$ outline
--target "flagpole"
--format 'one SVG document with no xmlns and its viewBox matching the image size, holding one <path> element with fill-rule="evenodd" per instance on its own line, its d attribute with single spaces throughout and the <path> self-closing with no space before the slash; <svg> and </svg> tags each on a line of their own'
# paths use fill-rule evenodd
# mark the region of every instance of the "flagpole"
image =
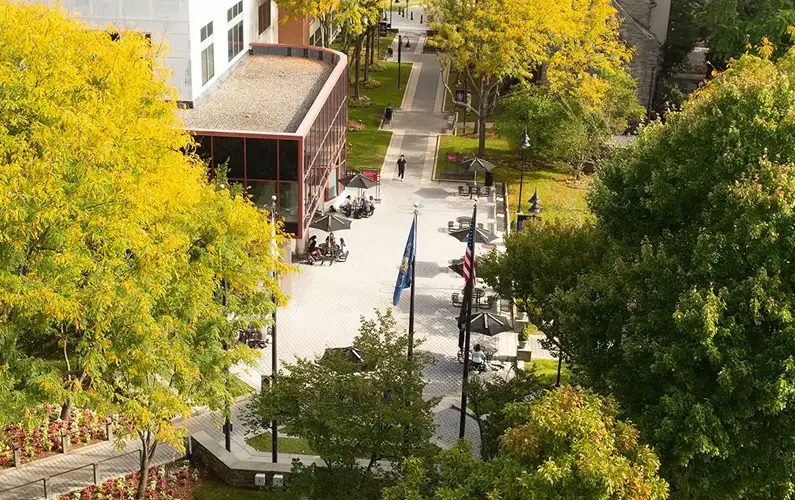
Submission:
<svg viewBox="0 0 795 500">
<path fill-rule="evenodd" d="M 473 286 L 474 283 L 473 276 L 475 272 L 475 262 L 474 235 L 471 250 L 471 254 L 472 262 L 468 280 L 466 285 L 465 296 L 464 298 L 467 302 L 466 307 L 466 320 L 463 359 L 464 357 L 460 414 L 459 438 L 463 438 L 465 434 L 467 411 L 467 399 L 466 388 L 468 379 L 470 360 L 470 354 L 471 316 L 472 308 Z M 473 215 L 470 228 L 473 232 L 476 228 L 477 204 L 474 204 Z"/>
<path fill-rule="evenodd" d="M 410 302 L 408 338 L 408 347 L 407 356 L 410 361 L 413 354 L 414 328 L 415 296 L 415 269 L 417 246 L 417 237 L 418 203 L 414 202 L 414 219 L 413 223 L 414 233 L 414 246 L 411 267 L 411 279 Z"/>
</svg>

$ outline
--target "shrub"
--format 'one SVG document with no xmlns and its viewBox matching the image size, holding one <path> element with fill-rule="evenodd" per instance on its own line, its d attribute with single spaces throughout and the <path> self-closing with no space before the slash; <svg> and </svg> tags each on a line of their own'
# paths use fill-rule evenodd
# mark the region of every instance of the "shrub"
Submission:
<svg viewBox="0 0 795 500">
<path fill-rule="evenodd" d="M 353 98 L 349 98 L 349 108 L 363 108 L 370 107 L 372 103 L 369 97 L 362 95 L 359 99 Z"/>
<path fill-rule="evenodd" d="M 357 121 L 349 120 L 347 126 L 347 130 L 350 132 L 356 132 L 361 131 L 365 128 L 363 124 L 361 122 Z"/>
<path fill-rule="evenodd" d="M 385 62 L 377 61 L 375 62 L 369 66 L 369 71 L 376 72 L 382 72 L 386 70 L 386 66 Z"/>
</svg>

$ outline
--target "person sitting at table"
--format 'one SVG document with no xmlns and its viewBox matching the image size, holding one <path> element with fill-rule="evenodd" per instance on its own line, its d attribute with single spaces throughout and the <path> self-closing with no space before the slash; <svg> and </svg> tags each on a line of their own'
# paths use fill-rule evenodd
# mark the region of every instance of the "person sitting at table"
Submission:
<svg viewBox="0 0 795 500">
<path fill-rule="evenodd" d="M 326 245 L 326 250 L 328 254 L 333 254 L 336 250 L 337 245 L 336 244 L 336 240 L 335 236 L 333 232 L 330 232 L 325 241 Z"/>
<path fill-rule="evenodd" d="M 341 206 L 340 209 L 342 213 L 349 217 L 351 213 L 352 208 L 351 205 L 351 197 L 352 196 L 348 195 Z"/>
<path fill-rule="evenodd" d="M 480 344 L 476 344 L 471 354 L 471 361 L 475 369 L 481 370 L 485 370 L 486 356 L 482 350 Z"/>
<path fill-rule="evenodd" d="M 371 213 L 374 212 L 375 208 L 375 201 L 372 195 L 371 197 L 370 195 L 369 199 L 370 211 Z"/>
<path fill-rule="evenodd" d="M 361 209 L 364 214 L 367 214 L 371 212 L 371 206 L 369 201 L 367 198 L 363 198 L 362 201 L 362 205 Z"/>
<path fill-rule="evenodd" d="M 316 260 L 322 256 L 322 252 L 318 247 L 315 234 L 309 238 L 307 252 L 307 259 L 311 264 Z"/>
</svg>

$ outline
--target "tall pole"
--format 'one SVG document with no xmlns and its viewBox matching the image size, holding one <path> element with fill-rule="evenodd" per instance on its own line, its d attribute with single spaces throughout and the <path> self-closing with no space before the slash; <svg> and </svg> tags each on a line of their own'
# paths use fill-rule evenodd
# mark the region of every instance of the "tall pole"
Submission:
<svg viewBox="0 0 795 500">
<path fill-rule="evenodd" d="M 558 360 L 557 377 L 555 387 L 560 387 L 561 370 L 562 364 L 562 352 L 558 352 Z"/>
<path fill-rule="evenodd" d="M 397 84 L 397 88 L 399 91 L 401 84 L 401 54 L 402 40 L 402 36 L 397 34 L 398 38 L 398 63 Z"/>
<path fill-rule="evenodd" d="M 409 341 L 407 356 L 410 361 L 413 354 L 414 328 L 415 296 L 415 276 L 417 244 L 417 239 L 418 231 L 417 227 L 418 213 L 418 203 L 414 202 L 414 220 L 413 224 L 414 232 L 414 246 L 411 267 L 411 279 L 410 302 L 408 338 L 408 343 Z"/>
<path fill-rule="evenodd" d="M 471 256 L 472 260 L 472 266 L 466 286 L 465 294 L 466 306 L 466 318 L 464 348 L 464 361 L 462 383 L 461 403 L 460 410 L 459 438 L 463 438 L 465 434 L 467 411 L 467 398 L 466 391 L 469 371 L 470 359 L 471 313 L 472 311 L 473 281 L 472 277 L 475 271 L 475 256 L 473 247 Z M 472 228 L 477 228 L 477 223 L 476 219 L 477 213 L 477 206 L 475 203 L 471 225 Z"/>
<path fill-rule="evenodd" d="M 522 151 L 521 167 L 520 178 L 520 186 L 519 195 L 517 203 L 517 208 L 516 212 L 521 214 L 521 208 L 523 197 L 523 177 L 525 168 L 525 164 L 524 151 Z"/>
<path fill-rule="evenodd" d="M 276 301 L 274 296 L 274 310 L 272 314 L 272 364 L 271 385 L 275 388 L 278 366 L 277 343 L 277 334 Z M 272 446 L 272 463 L 278 463 L 278 427 L 275 417 L 271 422 Z M 276 228 L 275 227 L 276 199 L 276 195 L 272 195 L 272 200 L 271 217 L 273 236 L 272 245 L 275 245 Z M 272 247 L 273 256 L 276 257 L 275 247 Z M 276 277 L 275 272 L 273 277 Z"/>
<path fill-rule="evenodd" d="M 390 30 L 392 27 L 392 15 L 393 9 L 392 0 L 388 0 L 390 1 L 390 7 L 389 9 L 390 13 L 390 17 L 389 24 Z"/>
<path fill-rule="evenodd" d="M 228 452 L 231 452 L 231 439 L 232 425 L 230 417 L 231 413 L 231 407 L 227 404 L 225 415 L 224 429 L 225 441 L 225 447 Z M 225 277 L 222 281 L 223 292 L 222 297 L 222 304 L 225 312 L 228 301 L 228 283 Z M 229 387 L 229 371 L 227 368 L 226 377 L 227 390 Z M 229 347 L 227 342 L 225 340 L 222 345 L 224 350 L 227 351 Z"/>
</svg>

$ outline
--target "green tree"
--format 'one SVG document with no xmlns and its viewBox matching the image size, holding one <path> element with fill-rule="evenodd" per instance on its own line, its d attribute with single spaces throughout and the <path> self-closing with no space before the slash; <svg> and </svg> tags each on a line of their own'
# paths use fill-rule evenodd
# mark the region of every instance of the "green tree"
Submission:
<svg viewBox="0 0 795 500">
<path fill-rule="evenodd" d="M 522 402 L 541 396 L 548 387 L 544 386 L 534 369 L 531 371 L 519 370 L 511 377 L 506 378 L 498 377 L 473 377 L 468 381 L 467 390 L 468 407 L 472 410 L 478 426 L 481 444 L 480 453 L 481 459 L 492 458 L 498 451 L 499 438 L 509 426 L 506 413 L 510 403 Z"/>
<path fill-rule="evenodd" d="M 285 23 L 291 20 L 317 19 L 320 25 L 320 38 L 319 42 L 321 47 L 330 47 L 332 31 L 335 21 L 335 9 L 339 3 L 339 0 L 279 0 L 278 4 L 280 11 L 286 14 L 280 18 L 280 23 Z"/>
<path fill-rule="evenodd" d="M 390 309 L 383 313 L 377 312 L 375 319 L 364 319 L 352 345 L 358 349 L 363 361 L 358 364 L 343 354 L 320 357 L 314 360 L 300 359 L 284 368 L 290 375 L 280 375 L 277 383 L 258 394 L 248 405 L 245 418 L 251 428 L 267 429 L 270 421 L 275 419 L 283 425 L 288 433 L 306 440 L 311 448 L 323 459 L 329 471 L 358 468 L 357 459 L 367 459 L 366 471 L 370 472 L 381 459 L 399 463 L 408 455 L 425 453 L 434 430 L 433 409 L 439 399 L 423 399 L 422 393 L 426 383 L 423 377 L 423 367 L 431 360 L 429 355 L 416 349 L 422 342 L 415 341 L 415 351 L 411 359 L 407 358 L 408 334 L 398 332 Z"/>
<path fill-rule="evenodd" d="M 587 113 L 602 107 L 612 84 L 612 75 L 623 73 L 631 52 L 619 38 L 617 13 L 608 0 L 585 1 L 581 0 L 563 4 L 549 0 L 522 1 L 518 0 L 432 0 L 427 7 L 435 20 L 432 25 L 437 32 L 435 42 L 440 48 L 443 71 L 455 70 L 464 76 L 477 99 L 476 107 L 466 106 L 477 118 L 480 156 L 484 155 L 486 138 L 485 123 L 495 109 L 499 92 L 508 79 L 514 79 L 522 84 L 548 86 L 555 95 L 575 99 Z M 452 96 L 453 92 L 445 82 L 447 92 Z"/>
<path fill-rule="evenodd" d="M 550 260 L 527 258 L 524 271 L 543 283 L 533 285 L 543 292 L 563 283 L 542 306 L 545 317 L 554 320 L 555 334 L 589 386 L 614 395 L 626 415 L 638 424 L 644 441 L 653 445 L 662 462 L 662 472 L 682 498 L 791 498 L 795 476 L 789 464 L 795 457 L 792 396 L 795 379 L 792 370 L 794 282 L 789 266 L 795 243 L 792 206 L 795 201 L 795 129 L 794 59 L 791 53 L 776 63 L 746 54 L 686 102 L 681 112 L 670 113 L 665 124 L 655 123 L 644 129 L 636 145 L 619 151 L 601 167 L 589 199 L 601 240 L 587 269 L 573 267 L 569 278 L 554 274 L 558 266 Z M 556 251 L 586 236 L 560 233 L 561 243 L 544 243 Z"/>
<path fill-rule="evenodd" d="M 515 403 L 508 406 L 507 416 L 511 426 L 501 438 L 499 453 L 489 461 L 477 462 L 472 458 L 467 442 L 460 442 L 452 449 L 441 452 L 434 462 L 424 469 L 420 460 L 410 459 L 404 466 L 405 478 L 395 486 L 384 491 L 383 500 L 413 499 L 545 499 L 635 499 L 654 500 L 667 498 L 667 483 L 657 476 L 659 461 L 651 449 L 638 443 L 638 432 L 632 425 L 617 418 L 618 409 L 612 399 L 603 399 L 590 392 L 564 386 L 531 403 Z"/>
<path fill-rule="evenodd" d="M 124 32 L 116 40 L 55 8 L 7 2 L 0 4 L 0 354 L 0 425 L 30 415 L 40 403 L 78 404 L 121 415 L 125 422 L 118 437 L 134 436 L 145 445 L 140 466 L 144 473 L 160 441 L 181 447 L 181 435 L 171 422 L 197 404 L 221 410 L 233 399 L 226 381 L 229 366 L 252 358 L 254 352 L 236 343 L 235 331 L 243 321 L 262 324 L 276 302 L 285 300 L 270 272 L 288 270 L 270 251 L 284 239 L 249 201 L 207 182 L 205 167 L 190 151 L 193 142 L 176 115 L 176 93 L 167 83 L 168 74 L 162 65 L 165 47 L 151 46 L 140 33 Z M 138 495 L 145 494 L 147 474 L 142 473 Z"/>
</svg>

